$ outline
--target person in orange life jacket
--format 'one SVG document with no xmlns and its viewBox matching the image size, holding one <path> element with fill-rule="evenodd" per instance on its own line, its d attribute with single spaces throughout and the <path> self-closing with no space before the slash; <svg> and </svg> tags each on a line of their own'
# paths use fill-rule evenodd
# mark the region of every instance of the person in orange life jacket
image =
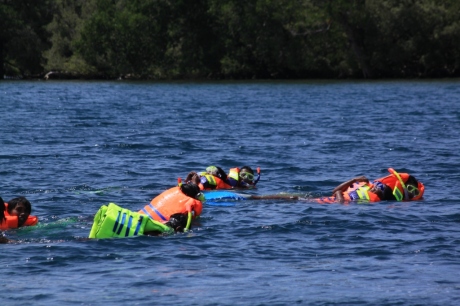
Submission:
<svg viewBox="0 0 460 306">
<path fill-rule="evenodd" d="M 17 227 L 23 226 L 26 221 L 31 213 L 31 205 L 29 201 L 24 197 L 18 197 L 12 199 L 8 202 L 8 206 L 6 206 L 2 198 L 0 198 L 0 224 L 6 221 L 7 216 L 17 216 Z M 0 237 L 0 243 L 7 243 L 8 239 L 4 237 Z"/>
<path fill-rule="evenodd" d="M 14 198 L 9 201 L 8 202 L 8 206 L 6 212 L 6 213 L 11 216 L 17 216 L 18 218 L 18 227 L 22 227 L 30 215 L 31 213 L 31 204 L 25 197 L 21 196 L 21 197 Z"/>
<path fill-rule="evenodd" d="M 227 179 L 227 175 L 223 169 L 219 167 L 215 166 L 208 166 L 205 172 L 197 173 L 193 171 L 188 174 L 185 181 L 187 183 L 191 182 L 199 186 L 200 190 L 228 189 L 232 188 Z"/>
<path fill-rule="evenodd" d="M 168 189 L 156 197 L 147 205 L 143 209 L 138 212 L 146 215 L 151 219 L 162 222 L 168 222 L 174 214 L 177 220 L 172 226 L 175 230 L 179 229 L 188 230 L 191 224 L 191 220 L 198 217 L 201 213 L 205 199 L 198 186 L 192 183 L 183 184 L 180 181 L 179 186 Z M 187 216 L 187 222 L 185 227 L 182 226 L 182 217 L 176 214 L 182 214 Z"/>
<path fill-rule="evenodd" d="M 423 197 L 425 187 L 424 187 L 423 183 L 419 182 L 416 178 L 411 175 L 407 173 L 400 173 L 396 172 L 393 168 L 388 168 L 390 175 L 374 180 L 380 182 L 390 187 L 393 191 L 393 195 L 397 201 L 407 201 L 418 200 Z"/>
<path fill-rule="evenodd" d="M 385 178 L 375 180 L 371 185 L 369 179 L 364 176 L 360 176 L 345 182 L 336 187 L 332 192 L 337 202 L 343 203 L 347 200 L 349 201 L 362 200 L 362 192 L 366 192 L 368 196 L 364 198 L 371 202 L 382 201 L 393 201 L 397 200 L 401 202 L 402 198 L 397 199 L 395 195 L 395 190 L 386 184 L 380 181 Z M 419 184 L 415 177 L 408 175 L 405 185 L 407 185 L 407 200 L 411 200 L 415 197 L 418 197 L 420 191 L 418 188 Z M 347 199 L 343 198 L 345 192 L 347 192 Z"/>
<path fill-rule="evenodd" d="M 369 179 L 364 176 L 359 176 L 361 177 L 356 177 L 340 184 L 340 185 L 333 189 L 332 193 L 335 197 L 337 202 L 343 203 L 345 202 L 344 193 L 348 191 L 346 190 L 356 184 L 357 190 L 360 185 L 365 185 L 369 184 Z M 396 200 L 392 194 L 392 190 L 384 184 L 377 182 L 367 191 L 371 194 L 371 201 L 386 200 Z M 353 201 L 355 200 L 359 200 L 360 198 L 356 190 L 354 190 L 348 193 L 349 200 Z M 376 195 L 373 198 L 372 195 Z M 365 184 L 358 184 L 363 183 Z"/>
</svg>

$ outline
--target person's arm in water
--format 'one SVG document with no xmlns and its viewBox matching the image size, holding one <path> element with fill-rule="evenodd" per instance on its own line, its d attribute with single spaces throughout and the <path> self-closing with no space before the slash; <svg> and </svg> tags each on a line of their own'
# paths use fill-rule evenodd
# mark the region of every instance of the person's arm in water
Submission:
<svg viewBox="0 0 460 306">
<path fill-rule="evenodd" d="M 355 183 L 358 182 L 364 182 L 368 183 L 370 181 L 364 176 L 359 176 L 361 177 L 356 177 L 345 182 L 344 182 L 336 187 L 337 188 L 334 188 L 332 192 L 338 202 L 342 203 L 344 202 L 343 193 L 344 192 L 351 186 Z"/>
</svg>

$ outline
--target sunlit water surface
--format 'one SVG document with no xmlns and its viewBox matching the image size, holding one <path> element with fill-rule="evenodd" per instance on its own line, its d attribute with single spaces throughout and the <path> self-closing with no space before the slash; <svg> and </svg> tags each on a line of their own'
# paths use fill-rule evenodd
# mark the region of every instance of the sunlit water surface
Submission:
<svg viewBox="0 0 460 306">
<path fill-rule="evenodd" d="M 34 214 L 41 218 L 38 226 L 4 232 L 13 243 L 0 246 L 2 274 L 0 296 L 2 305 L 282 305 L 298 304 L 319 305 L 456 305 L 460 297 L 460 206 L 459 202 L 460 82 L 454 81 L 191 83 L 69 82 L 0 81 L 1 126 L 0 153 L 1 196 L 6 200 L 23 194 L 32 202 Z M 293 193 L 311 197 L 326 195 L 341 182 L 358 175 L 365 175 L 372 179 L 386 175 L 388 166 L 412 174 L 426 185 L 425 200 L 410 203 L 384 202 L 376 204 L 322 205 L 309 201 L 266 200 L 239 201 L 230 205 L 206 205 L 201 218 L 194 223 L 192 232 L 165 237 L 145 237 L 105 240 L 87 240 L 93 216 L 101 205 L 113 202 L 136 211 L 191 170 L 200 171 L 212 163 L 226 169 L 246 165 L 262 168 L 262 176 L 255 194 Z"/>
</svg>

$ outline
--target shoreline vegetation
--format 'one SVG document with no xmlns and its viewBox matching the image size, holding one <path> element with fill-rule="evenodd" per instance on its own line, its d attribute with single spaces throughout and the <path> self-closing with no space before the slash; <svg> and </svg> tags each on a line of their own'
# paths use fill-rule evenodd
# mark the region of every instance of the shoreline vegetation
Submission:
<svg viewBox="0 0 460 306">
<path fill-rule="evenodd" d="M 250 80 L 267 79 L 288 80 L 311 79 L 404 79 L 459 78 L 460 72 L 460 0 L 297 0 L 176 0 L 26 0 L 22 1 L 0 0 L 0 79 L 30 79 L 143 80 Z"/>
</svg>

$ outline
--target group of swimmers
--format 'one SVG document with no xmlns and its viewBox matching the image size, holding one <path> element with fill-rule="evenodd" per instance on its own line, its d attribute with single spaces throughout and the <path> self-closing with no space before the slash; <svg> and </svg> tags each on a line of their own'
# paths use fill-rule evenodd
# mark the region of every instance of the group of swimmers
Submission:
<svg viewBox="0 0 460 306">
<path fill-rule="evenodd" d="M 189 230 L 193 219 L 199 217 L 202 212 L 205 199 L 203 191 L 221 189 L 236 189 L 255 188 L 260 178 L 260 168 L 257 169 L 257 178 L 251 167 L 231 168 L 228 174 L 219 167 L 210 166 L 202 173 L 190 172 L 184 182 L 178 179 L 178 185 L 167 190 L 156 197 L 140 211 L 134 212 L 124 209 L 113 203 L 102 206 L 95 218 L 89 238 L 127 237 L 141 235 L 156 235 L 166 233 L 181 232 Z M 319 203 L 340 203 L 390 201 L 410 201 L 422 199 L 424 191 L 424 185 L 411 175 L 407 173 L 399 173 L 389 167 L 390 175 L 377 179 L 372 182 L 364 176 L 357 177 L 343 183 L 333 189 L 332 196 L 314 199 Z M 282 195 L 261 196 L 251 195 L 248 199 L 300 199 L 297 197 Z"/>
<path fill-rule="evenodd" d="M 204 172 L 190 172 L 183 183 L 179 178 L 177 186 L 170 188 L 151 200 L 152 201 L 136 213 L 121 207 L 114 203 L 102 206 L 95 215 L 89 238 L 131 237 L 129 236 L 167 234 L 187 231 L 191 228 L 192 221 L 201 215 L 206 198 L 202 191 L 224 189 L 242 189 L 255 188 L 260 178 L 260 168 L 257 168 L 257 175 L 250 166 L 232 168 L 227 174 L 222 168 L 215 166 L 208 166 Z M 340 203 L 390 201 L 412 201 L 422 199 L 425 186 L 409 173 L 399 173 L 389 167 L 389 175 L 375 180 L 372 182 L 364 176 L 356 177 L 341 184 L 332 190 L 332 196 L 313 199 L 319 203 Z M 35 216 L 31 216 L 31 204 L 25 197 L 17 197 L 5 203 L 0 199 L 0 229 L 6 229 L 37 224 L 38 220 Z M 263 196 L 251 195 L 248 199 L 300 199 L 296 196 L 280 195 Z"/>
<path fill-rule="evenodd" d="M 201 215 L 205 198 L 203 191 L 219 189 L 233 189 L 254 188 L 260 178 L 260 169 L 257 169 L 257 179 L 251 167 L 231 168 L 228 174 L 220 167 L 210 166 L 203 172 L 190 172 L 183 183 L 179 178 L 178 185 L 165 191 L 153 199 L 143 208 L 136 213 L 122 208 L 114 203 L 110 203 L 101 207 L 95 216 L 89 238 L 128 237 L 142 235 L 157 235 L 161 234 L 188 231 L 191 226 L 192 221 Z"/>
</svg>

